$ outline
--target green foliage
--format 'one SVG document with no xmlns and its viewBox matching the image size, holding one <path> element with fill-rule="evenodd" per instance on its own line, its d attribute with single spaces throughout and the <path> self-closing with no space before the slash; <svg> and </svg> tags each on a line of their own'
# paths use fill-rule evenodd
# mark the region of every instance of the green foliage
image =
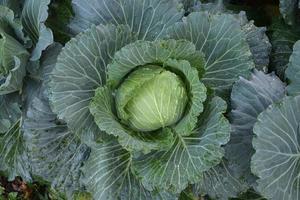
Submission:
<svg viewBox="0 0 300 200">
<path fill-rule="evenodd" d="M 22 184 L 28 187 L 32 192 L 0 187 L 0 198 L 13 199 L 137 200 L 171 200 L 242 199 L 299 200 L 299 183 L 300 61 L 299 0 L 262 1 L 206 0 L 51 0 L 0 0 L 0 172 L 7 177 L 6 183 L 14 183 L 17 177 L 22 177 Z"/>
</svg>

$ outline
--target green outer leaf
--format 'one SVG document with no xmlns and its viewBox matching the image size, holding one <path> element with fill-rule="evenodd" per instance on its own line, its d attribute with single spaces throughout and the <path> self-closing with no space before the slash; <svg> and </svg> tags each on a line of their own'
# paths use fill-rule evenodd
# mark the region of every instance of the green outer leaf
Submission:
<svg viewBox="0 0 300 200">
<path fill-rule="evenodd" d="M 290 61 L 287 68 L 286 72 L 286 76 L 289 81 L 289 84 L 287 88 L 288 94 L 293 96 L 300 95 L 300 40 L 294 44 L 293 52 L 290 58 Z"/>
<path fill-rule="evenodd" d="M 30 181 L 31 177 L 29 173 L 29 161 L 27 153 L 25 150 L 26 147 L 23 138 L 23 134 L 21 131 L 21 121 L 20 123 L 21 118 L 20 118 L 13 124 L 5 134 L 0 136 L 0 144 L 1 142 L 0 149 L 0 159 L 1 163 L 0 166 L 0 170 L 5 172 L 5 175 L 8 176 L 9 180 L 14 180 L 16 176 L 20 176 L 21 177 L 25 180 Z"/>
<path fill-rule="evenodd" d="M 249 187 L 254 186 L 256 179 L 251 173 L 250 164 L 251 157 L 254 152 L 252 145 L 252 141 L 253 135 L 252 130 L 254 125 L 257 120 L 257 116 L 271 104 L 279 101 L 285 96 L 285 85 L 273 74 L 265 74 L 260 71 L 254 70 L 249 80 L 242 78 L 234 84 L 231 95 L 231 102 L 232 110 L 229 114 L 232 126 L 230 141 L 225 145 L 225 157 L 222 162 L 217 166 L 204 173 L 204 180 L 194 186 L 195 192 L 198 194 L 209 194 L 210 197 L 218 199 L 226 200 L 232 197 L 238 197 L 238 195 L 246 191 Z"/>
<path fill-rule="evenodd" d="M 298 6 L 298 0 L 280 0 L 280 6 L 279 6 L 281 14 L 283 17 L 285 21 L 288 25 L 294 25 L 294 24 L 296 21 L 296 14 Z"/>
<path fill-rule="evenodd" d="M 174 70 L 179 70 L 179 72 L 184 74 L 184 75 L 187 80 L 187 84 L 189 88 L 190 93 L 190 97 L 188 110 L 187 112 L 179 122 L 175 125 L 174 130 L 178 133 L 182 135 L 190 135 L 194 129 L 196 125 L 198 118 L 198 117 L 203 110 L 203 104 L 206 99 L 206 91 L 207 91 L 204 85 L 199 80 L 198 73 L 196 69 L 191 67 L 189 63 L 189 62 L 181 60 L 174 60 L 170 59 L 164 63 L 165 67 L 170 67 Z"/>
<path fill-rule="evenodd" d="M 177 134 L 172 148 L 167 151 L 154 151 L 148 154 L 139 157 L 133 160 L 133 170 L 141 179 L 144 186 L 149 190 L 162 189 L 178 193 L 185 189 L 189 183 L 195 183 L 200 181 L 203 177 L 203 173 L 219 163 L 224 154 L 224 149 L 220 146 L 227 143 L 229 139 L 230 126 L 227 120 L 223 115 L 226 110 L 226 103 L 220 97 L 215 97 L 207 100 L 204 112 L 202 114 L 199 119 L 198 127 L 191 136 L 182 136 Z"/>
<path fill-rule="evenodd" d="M 231 96 L 231 100 L 232 110 L 229 115 L 232 126 L 231 139 L 225 148 L 226 152 L 225 156 L 234 167 L 236 170 L 237 179 L 245 181 L 250 185 L 253 185 L 255 179 L 251 173 L 250 168 L 250 163 L 251 157 L 254 152 L 252 145 L 253 132 L 252 131 L 258 115 L 273 103 L 281 100 L 285 95 L 285 85 L 276 75 L 272 74 L 267 75 L 260 71 L 255 70 L 252 74 L 249 80 L 242 78 L 234 85 Z"/>
<path fill-rule="evenodd" d="M 284 20 L 274 20 L 274 21 L 269 29 L 270 33 L 270 39 L 272 46 L 271 61 L 270 65 L 271 70 L 276 71 L 276 73 L 283 81 L 285 78 L 285 71 L 289 62 L 290 55 L 291 55 L 293 50 L 293 46 L 297 40 L 300 40 L 300 30 L 299 28 L 291 27 L 287 25 L 282 21 Z"/>
<path fill-rule="evenodd" d="M 205 73 L 202 80 L 206 85 L 213 88 L 219 94 L 224 95 L 228 89 L 230 89 L 233 83 L 237 80 L 239 76 L 248 76 L 254 65 L 249 47 L 246 41 L 246 36 L 242 31 L 239 22 L 232 15 L 226 14 L 210 14 L 206 12 L 194 12 L 189 15 L 180 22 L 170 27 L 168 31 L 169 37 L 176 39 L 185 39 L 190 41 L 195 44 L 197 50 L 201 51 L 204 53 L 206 60 L 205 67 Z"/>
<path fill-rule="evenodd" d="M 23 79 L 26 74 L 26 69 L 25 69 L 29 55 L 25 48 L 17 41 L 13 38 L 7 34 L 1 31 L 1 27 L 0 29 L 0 37 L 3 36 L 0 40 L 0 58 L 1 56 L 0 64 L 0 68 L 5 71 L 4 74 L 4 81 L 0 86 L 0 95 L 11 93 L 17 91 L 21 89 L 23 84 Z"/>
<path fill-rule="evenodd" d="M 277 200 L 293 199 L 298 200 L 300 199 L 299 192 L 300 178 L 299 173 L 300 169 L 300 165 L 299 161 L 300 155 L 299 151 L 300 147 L 299 143 L 300 133 L 300 96 L 295 97 L 286 97 L 281 103 L 273 104 L 265 111 L 259 115 L 258 120 L 254 127 L 254 132 L 256 136 L 253 140 L 253 145 L 256 152 L 252 157 L 251 166 L 252 172 L 259 177 L 257 190 L 267 198 Z"/>
<path fill-rule="evenodd" d="M 30 181 L 31 177 L 29 173 L 29 165 L 27 153 L 25 149 L 25 144 L 23 140 L 23 135 L 21 131 L 21 111 L 19 107 L 19 97 L 15 94 L 9 94 L 11 95 L 0 96 L 0 126 L 1 124 L 0 131 L 0 170 L 7 176 L 9 180 L 14 180 L 16 176 L 21 176 L 25 181 Z M 5 125 L 4 128 L 2 127 L 3 121 L 5 121 Z"/>
<path fill-rule="evenodd" d="M 109 82 L 115 87 L 119 84 L 126 75 L 136 67 L 154 63 L 159 64 L 165 63 L 168 59 L 185 60 L 189 61 L 191 65 L 199 70 L 199 76 L 203 70 L 204 58 L 202 53 L 195 50 L 195 46 L 191 42 L 184 40 L 175 40 L 171 39 L 169 40 L 160 40 L 152 42 L 148 41 L 137 41 L 128 45 L 124 47 L 119 51 L 115 53 L 113 62 L 108 65 L 108 74 Z"/>
<path fill-rule="evenodd" d="M 78 141 L 78 137 L 73 133 L 69 131 L 66 124 L 58 121 L 55 114 L 53 114 L 46 99 L 41 98 L 40 95 L 32 100 L 28 111 L 27 112 L 27 117 L 24 123 L 24 128 L 26 141 L 31 161 L 30 165 L 32 168 L 33 175 L 37 176 L 50 183 L 52 187 L 67 194 L 67 196 L 71 196 L 75 190 L 82 189 L 82 187 L 79 181 L 81 175 L 80 168 L 83 162 L 88 157 L 88 147 Z"/>
<path fill-rule="evenodd" d="M 21 18 L 22 24 L 24 28 L 25 33 L 29 36 L 33 43 L 34 47 L 34 48 L 32 52 L 30 60 L 32 61 L 36 61 L 37 60 L 41 57 L 42 51 L 46 49 L 49 45 L 53 43 L 53 35 L 51 30 L 45 26 L 44 22 L 45 22 L 48 16 L 48 6 L 50 2 L 50 0 L 26 0 L 23 9 Z"/>
<path fill-rule="evenodd" d="M 95 200 L 113 200 L 117 199 L 124 200 L 177 200 L 176 196 L 174 196 L 166 192 L 148 191 L 144 188 L 140 181 L 132 174 L 131 170 L 132 158 L 129 152 L 125 151 L 120 145 L 113 141 L 107 143 L 101 143 L 93 145 L 90 158 L 85 164 L 82 169 L 85 177 L 84 181 L 87 185 L 87 189 L 93 194 Z"/>
<path fill-rule="evenodd" d="M 76 34 L 89 28 L 93 24 L 97 25 L 101 24 L 128 25 L 131 31 L 136 34 L 139 39 L 144 40 L 154 40 L 161 37 L 169 26 L 181 19 L 183 15 L 183 10 L 178 8 L 177 0 L 72 0 L 75 17 L 70 26 L 70 27 Z"/>
<path fill-rule="evenodd" d="M 267 34 L 266 36 L 266 31 L 267 31 L 266 27 L 258 27 L 254 25 L 254 21 L 252 20 L 249 21 L 245 11 L 241 11 L 237 14 L 228 8 L 227 10 L 224 5 L 223 0 L 219 0 L 212 3 L 199 3 L 191 9 L 194 11 L 207 11 L 211 13 L 225 13 L 229 14 L 238 20 L 244 33 L 251 52 L 252 54 L 256 69 L 267 71 L 267 68 L 269 64 L 269 56 L 271 52 L 272 45 L 270 43 Z"/>
<path fill-rule="evenodd" d="M 56 45 L 50 46 L 43 54 L 41 61 L 42 70 L 41 75 L 42 83 L 39 83 L 37 88 L 31 98 L 28 104 L 23 125 L 25 139 L 31 161 L 30 165 L 32 169 L 32 175 L 41 177 L 44 180 L 50 182 L 51 186 L 61 192 L 66 193 L 69 198 L 72 199 L 73 192 L 82 188 L 79 180 L 81 175 L 80 168 L 83 162 L 88 157 L 89 150 L 87 146 L 80 142 L 78 136 L 68 130 L 67 125 L 63 122 L 58 120 L 56 116 L 50 109 L 46 86 L 49 81 L 49 74 L 52 70 L 56 62 L 57 57 L 62 47 L 57 44 Z M 33 82 L 29 82 L 28 86 L 34 84 Z"/>
<path fill-rule="evenodd" d="M 58 114 L 58 117 L 66 121 L 68 125 L 74 133 L 79 134 L 84 133 L 101 134 L 89 110 L 88 106 L 94 94 L 95 89 L 106 83 L 106 66 L 111 60 L 111 56 L 118 50 L 135 39 L 130 32 L 128 27 L 121 26 L 117 27 L 113 25 L 104 26 L 100 25 L 98 26 L 94 26 L 83 34 L 80 34 L 67 43 L 60 54 L 56 65 L 51 75 L 50 90 L 50 101 L 54 112 Z"/>
<path fill-rule="evenodd" d="M 100 87 L 96 90 L 95 95 L 90 105 L 90 111 L 94 117 L 94 119 L 100 130 L 104 131 L 108 134 L 111 134 L 118 137 L 119 143 L 126 149 L 130 151 L 135 150 L 139 152 L 148 153 L 154 149 L 168 149 L 172 145 L 172 141 L 174 140 L 172 131 L 168 128 L 163 129 L 162 131 L 158 131 L 155 133 L 151 133 L 135 132 L 121 124 L 113 111 L 115 106 L 113 100 L 112 91 L 105 86 L 104 87 Z"/>
<path fill-rule="evenodd" d="M 239 181 L 235 175 L 236 172 L 234 166 L 229 166 L 229 163 L 223 159 L 220 164 L 212 168 L 206 172 L 204 173 L 204 177 L 202 181 L 194 185 L 193 186 L 194 193 L 198 195 L 203 195 L 208 194 L 211 198 L 221 200 L 227 200 L 231 198 L 232 197 L 237 197 L 238 194 L 247 190 L 249 186 L 245 183 L 240 180 Z"/>
</svg>

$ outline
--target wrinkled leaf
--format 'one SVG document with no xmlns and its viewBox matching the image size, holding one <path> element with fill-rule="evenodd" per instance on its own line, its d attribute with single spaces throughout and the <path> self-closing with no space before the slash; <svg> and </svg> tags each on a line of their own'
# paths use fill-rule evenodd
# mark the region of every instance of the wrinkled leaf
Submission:
<svg viewBox="0 0 300 200">
<path fill-rule="evenodd" d="M 251 165 L 252 172 L 259 177 L 257 189 L 264 196 L 269 199 L 279 200 L 288 199 L 299 199 L 299 186 L 300 182 L 299 169 L 300 163 L 299 165 L 300 156 L 299 151 L 300 147 L 299 143 L 300 133 L 300 96 L 295 97 L 286 97 L 282 102 L 273 104 L 265 111 L 258 116 L 258 122 L 255 124 L 254 129 L 255 138 L 253 140 L 253 145 L 256 152 L 255 153 L 252 158 Z"/>
<path fill-rule="evenodd" d="M 238 14 L 233 13 L 231 10 L 226 9 L 222 1 L 218 1 L 213 3 L 200 3 L 196 6 L 192 7 L 194 11 L 207 11 L 214 14 L 221 13 L 225 13 L 229 14 L 237 19 L 240 23 L 242 30 L 246 36 L 246 40 L 248 44 L 254 60 L 255 66 L 258 69 L 266 71 L 269 63 L 269 56 L 271 52 L 271 45 L 268 38 L 266 34 L 266 27 L 259 27 L 255 26 L 253 20 L 250 21 L 247 19 L 246 12 L 242 11 Z"/>
<path fill-rule="evenodd" d="M 196 47 L 196 49 L 203 52 L 206 60 L 204 69 L 205 71 L 202 81 L 208 86 L 216 90 L 218 94 L 225 95 L 239 76 L 248 76 L 254 65 L 249 47 L 246 41 L 246 37 L 242 30 L 238 21 L 232 15 L 226 14 L 212 14 L 205 12 L 194 12 L 189 15 L 180 22 L 169 28 L 168 33 L 172 39 L 186 39 L 192 42 Z"/>
<path fill-rule="evenodd" d="M 229 139 L 229 133 L 230 129 L 229 124 L 225 117 L 222 115 L 226 109 L 226 104 L 219 96 L 208 100 L 204 111 L 200 117 L 198 127 L 190 136 L 184 136 L 177 134 L 172 147 L 167 151 L 154 151 L 148 154 L 139 157 L 133 160 L 133 169 L 141 179 L 144 186 L 150 190 L 163 189 L 177 193 L 179 193 L 187 187 L 189 183 L 196 183 L 203 179 L 203 173 L 219 163 L 225 152 L 221 146 L 227 143 Z"/>
<path fill-rule="evenodd" d="M 87 186 L 88 191 L 92 192 L 93 196 L 95 200 L 113 200 L 117 199 L 124 200 L 132 199 L 149 200 L 174 200 L 178 198 L 166 192 L 162 192 L 154 191 L 151 192 L 146 190 L 138 179 L 131 173 L 132 158 L 131 154 L 125 150 L 120 145 L 113 141 L 106 143 L 102 143 L 93 145 L 90 158 L 85 164 L 82 169 L 85 176 L 84 181 Z"/>
<path fill-rule="evenodd" d="M 242 27 L 242 29 L 246 36 L 246 40 L 250 48 L 250 50 L 252 54 L 256 70 L 257 69 L 262 70 L 266 72 L 268 71 L 269 59 L 269 58 L 271 51 L 271 44 L 266 34 L 267 29 L 265 28 L 267 27 L 258 27 L 254 25 L 254 21 L 248 21 L 247 17 L 245 12 L 240 12 L 237 16 L 240 21 L 240 23 Z"/>
<path fill-rule="evenodd" d="M 25 181 L 30 181 L 31 177 L 29 171 L 29 161 L 26 149 L 25 148 L 25 143 L 23 138 L 23 134 L 21 130 L 21 122 L 22 120 L 18 94 L 9 94 L 11 95 L 0 96 L 0 143 L 0 170 L 7 176 L 9 180 L 14 180 L 16 176 L 21 176 Z"/>
<path fill-rule="evenodd" d="M 108 24 L 120 25 L 120 24 L 129 26 L 131 31 L 141 40 L 153 40 L 161 37 L 165 33 L 167 28 L 174 23 L 180 20 L 183 15 L 183 10 L 179 8 L 177 0 L 106 0 L 73 0 L 72 3 L 75 16 L 70 26 L 74 33 L 79 33 L 91 27 L 91 25 Z"/>
<path fill-rule="evenodd" d="M 95 121 L 99 128 L 107 133 L 118 137 L 118 141 L 123 147 L 129 151 L 133 151 L 134 150 L 139 152 L 148 153 L 154 149 L 167 149 L 171 146 L 174 139 L 172 131 L 167 128 L 158 131 L 154 133 L 147 133 L 134 131 L 121 124 L 118 119 L 116 113 L 113 112 L 115 104 L 113 100 L 112 91 L 105 86 L 96 90 L 95 97 L 94 96 L 92 102 L 90 105 L 90 110 L 95 119 Z"/>
<path fill-rule="evenodd" d="M 250 80 L 242 78 L 233 86 L 231 97 L 232 110 L 229 115 L 231 120 L 232 128 L 230 141 L 225 147 L 225 159 L 217 166 L 204 173 L 204 180 L 201 182 L 195 185 L 195 191 L 201 194 L 208 193 L 211 197 L 226 200 L 231 197 L 236 197 L 241 193 L 247 190 L 249 187 L 254 185 L 256 178 L 251 174 L 250 167 L 250 160 L 254 151 L 251 143 L 253 135 L 252 129 L 257 119 L 258 114 L 265 110 L 271 103 L 279 101 L 284 97 L 285 91 L 285 85 L 273 74 L 268 75 L 256 70 L 252 74 Z"/>
<path fill-rule="evenodd" d="M 227 200 L 230 198 L 235 197 L 242 192 L 246 191 L 249 187 L 247 183 L 241 181 L 237 176 L 235 167 L 229 163 L 224 159 L 223 159 L 220 164 L 210 169 L 206 172 L 204 174 L 203 179 L 202 181 L 198 183 L 193 185 L 193 190 L 195 194 L 199 195 L 203 195 L 208 194 L 211 198 L 223 200 Z"/>
<path fill-rule="evenodd" d="M 108 75 L 109 83 L 116 87 L 121 82 L 123 77 L 124 77 L 136 67 L 154 63 L 161 64 L 168 70 L 174 71 L 183 75 L 182 77 L 189 86 L 187 89 L 190 91 L 190 104 L 187 113 L 180 121 L 175 128 L 177 132 L 183 135 L 189 135 L 194 128 L 199 114 L 203 111 L 203 107 L 202 103 L 206 100 L 206 88 L 199 80 L 199 76 L 203 75 L 204 58 L 201 52 L 195 50 L 195 46 L 190 42 L 183 40 L 170 40 L 159 40 L 154 42 L 138 41 L 126 46 L 116 53 L 113 62 L 108 65 Z"/>
<path fill-rule="evenodd" d="M 79 181 L 81 175 L 80 168 L 83 161 L 87 158 L 89 151 L 88 147 L 80 142 L 78 136 L 70 131 L 65 123 L 57 119 L 57 117 L 51 110 L 48 99 L 47 84 L 49 81 L 49 75 L 55 64 L 58 55 L 61 50 L 61 45 L 54 45 L 49 47 L 43 56 L 41 64 L 42 68 L 41 77 L 41 81 L 31 97 L 26 112 L 24 123 L 24 131 L 26 143 L 31 160 L 32 174 L 42 178 L 50 183 L 52 187 L 67 194 L 67 196 L 71 197 L 74 191 L 83 188 Z"/>
<path fill-rule="evenodd" d="M 55 113 L 57 113 L 59 118 L 65 120 L 73 132 L 77 134 L 88 134 L 90 133 L 103 136 L 97 126 L 92 115 L 90 113 L 88 106 L 95 92 L 95 89 L 105 84 L 107 76 L 106 71 L 107 71 L 106 67 L 112 58 L 111 56 L 122 47 L 136 39 L 131 34 L 129 28 L 122 26 L 117 27 L 113 25 L 104 26 L 100 24 L 98 27 L 94 26 L 89 30 L 84 33 L 79 35 L 68 42 L 60 54 L 57 63 L 53 70 L 50 80 L 50 102 Z"/>
</svg>

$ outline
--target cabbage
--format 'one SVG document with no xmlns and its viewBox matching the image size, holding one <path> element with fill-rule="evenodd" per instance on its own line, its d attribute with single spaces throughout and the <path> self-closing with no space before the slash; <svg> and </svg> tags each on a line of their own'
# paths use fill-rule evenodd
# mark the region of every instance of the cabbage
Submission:
<svg viewBox="0 0 300 200">
<path fill-rule="evenodd" d="M 96 200 L 171 200 L 203 197 L 207 195 L 211 198 L 225 200 L 238 197 L 242 199 L 262 197 L 276 200 L 299 199 L 299 177 L 300 67 L 298 35 L 291 32 L 296 29 L 299 2 L 295 0 L 281 0 L 280 5 L 283 19 L 278 26 L 286 22 L 296 26 L 287 28 L 272 26 L 274 30 L 271 34 L 272 51 L 265 27 L 256 27 L 253 21 L 247 19 L 245 12 L 234 13 L 226 8 L 222 1 L 203 3 L 195 0 L 74 0 L 70 1 L 30 0 L 0 0 L 0 173 L 12 180 L 19 176 L 28 183 L 43 182 L 63 197 L 51 197 L 55 199 L 74 199 L 89 195 Z M 69 19 L 72 14 L 68 5 L 72 2 L 74 16 Z M 280 78 L 274 73 L 266 74 L 274 69 Z M 64 45 L 54 41 L 67 41 Z"/>
</svg>

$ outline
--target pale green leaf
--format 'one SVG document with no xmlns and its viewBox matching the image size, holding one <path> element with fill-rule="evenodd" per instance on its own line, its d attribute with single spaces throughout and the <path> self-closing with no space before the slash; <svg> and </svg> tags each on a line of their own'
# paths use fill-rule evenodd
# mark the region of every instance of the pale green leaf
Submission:
<svg viewBox="0 0 300 200">
<path fill-rule="evenodd" d="M 168 149 L 172 145 L 173 137 L 173 132 L 167 128 L 150 133 L 134 131 L 125 126 L 120 123 L 114 110 L 114 103 L 112 93 L 110 89 L 106 87 L 101 87 L 96 90 L 95 96 L 92 101 L 90 105 L 90 110 L 94 118 L 96 123 L 101 130 L 106 132 L 107 134 L 111 134 L 118 137 L 119 143 L 125 148 L 130 151 L 135 150 L 139 152 L 148 153 L 154 149 Z"/>
</svg>

